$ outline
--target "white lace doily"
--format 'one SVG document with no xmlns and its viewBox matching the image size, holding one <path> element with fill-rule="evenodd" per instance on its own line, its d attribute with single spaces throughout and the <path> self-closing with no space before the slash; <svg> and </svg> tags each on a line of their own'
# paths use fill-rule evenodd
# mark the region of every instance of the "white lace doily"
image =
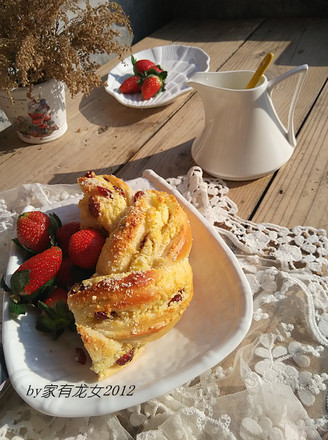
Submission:
<svg viewBox="0 0 328 440">
<path fill-rule="evenodd" d="M 222 180 L 204 179 L 200 168 L 194 167 L 184 176 L 169 180 L 204 216 L 218 231 L 236 255 L 253 291 L 254 301 L 253 322 L 249 332 L 241 345 L 216 367 L 164 396 L 111 415 L 78 419 L 55 418 L 35 412 L 12 391 L 7 398 L 0 401 L 0 439 L 95 440 L 113 439 L 124 440 L 192 440 L 196 439 L 217 440 L 289 440 L 328 439 L 328 423 L 326 393 L 328 377 L 328 240 L 326 231 L 300 226 L 290 229 L 271 224 L 257 224 L 241 219 L 237 213 L 237 206 L 228 198 L 228 189 Z M 19 212 L 28 204 L 38 207 L 77 195 L 77 185 L 36 185 L 27 185 L 0 194 L 0 241 L 2 252 L 0 263 L 4 274 L 13 226 Z"/>
</svg>

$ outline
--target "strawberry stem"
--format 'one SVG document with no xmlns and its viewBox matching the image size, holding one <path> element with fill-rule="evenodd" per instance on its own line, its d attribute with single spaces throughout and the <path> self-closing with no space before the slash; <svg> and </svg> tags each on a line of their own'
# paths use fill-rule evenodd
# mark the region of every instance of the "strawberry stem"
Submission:
<svg viewBox="0 0 328 440">
<path fill-rule="evenodd" d="M 65 330 L 65 328 L 75 332 L 75 325 L 74 316 L 68 308 L 67 304 L 63 301 L 58 301 L 53 309 L 41 301 L 38 301 L 37 305 L 41 312 L 41 313 L 38 317 L 36 325 L 37 330 L 47 333 L 51 334 L 54 340 L 58 339 Z"/>
</svg>

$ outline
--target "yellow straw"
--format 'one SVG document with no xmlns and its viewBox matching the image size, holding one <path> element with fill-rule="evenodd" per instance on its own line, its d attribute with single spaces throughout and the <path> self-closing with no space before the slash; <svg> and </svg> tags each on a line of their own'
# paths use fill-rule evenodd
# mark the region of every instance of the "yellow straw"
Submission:
<svg viewBox="0 0 328 440">
<path fill-rule="evenodd" d="M 256 71 L 249 82 L 246 87 L 246 89 L 254 88 L 271 62 L 273 58 L 273 54 L 272 53 L 268 53 L 263 59 Z"/>
</svg>

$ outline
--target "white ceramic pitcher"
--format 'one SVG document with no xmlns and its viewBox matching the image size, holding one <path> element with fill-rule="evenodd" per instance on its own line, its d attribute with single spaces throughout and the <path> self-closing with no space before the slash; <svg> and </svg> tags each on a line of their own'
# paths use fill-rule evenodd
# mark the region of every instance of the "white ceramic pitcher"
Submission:
<svg viewBox="0 0 328 440">
<path fill-rule="evenodd" d="M 256 87 L 251 89 L 245 89 L 254 72 L 250 71 L 200 72 L 193 75 L 187 83 L 199 93 L 203 102 L 205 113 L 205 126 L 202 132 L 196 138 L 192 146 L 192 156 L 195 162 L 205 171 L 212 175 L 229 180 L 250 180 L 258 178 L 273 172 L 278 169 L 290 159 L 296 145 L 293 122 L 293 117 L 297 99 L 308 67 L 306 64 L 295 68 L 269 81 L 263 76 Z M 272 90 L 279 83 L 294 74 L 300 74 L 290 104 L 287 129 L 281 122 L 276 112 L 271 98 Z"/>
</svg>

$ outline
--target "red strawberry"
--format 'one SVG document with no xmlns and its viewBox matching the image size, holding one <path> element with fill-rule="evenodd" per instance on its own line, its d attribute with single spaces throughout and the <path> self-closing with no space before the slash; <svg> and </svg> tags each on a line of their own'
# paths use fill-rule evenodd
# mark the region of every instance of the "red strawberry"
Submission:
<svg viewBox="0 0 328 440">
<path fill-rule="evenodd" d="M 14 273 L 11 278 L 11 288 L 14 294 L 29 295 L 37 291 L 37 290 L 55 277 L 60 267 L 62 260 L 62 250 L 58 247 L 54 246 L 32 257 L 24 262 Z"/>
<path fill-rule="evenodd" d="M 74 282 L 73 283 L 72 270 L 73 264 L 70 258 L 69 257 L 65 257 L 62 259 L 62 263 L 56 276 L 56 283 L 60 286 L 64 288 L 69 288 Z"/>
<path fill-rule="evenodd" d="M 40 211 L 32 211 L 30 212 L 26 212 L 19 216 L 16 228 L 17 234 L 17 238 L 13 240 L 19 246 L 32 253 L 40 253 L 54 244 L 54 238 L 56 229 L 61 226 L 61 222 L 57 215 L 53 213 L 48 216 L 44 213 Z"/>
<path fill-rule="evenodd" d="M 125 80 L 121 85 L 119 89 L 121 93 L 126 94 L 134 94 L 140 92 L 140 87 L 139 80 L 140 80 L 139 76 L 132 76 L 125 79 Z"/>
<path fill-rule="evenodd" d="M 142 97 L 145 101 L 153 97 L 159 93 L 159 92 L 164 90 L 164 82 L 161 78 L 160 76 L 154 75 L 149 75 L 144 81 L 142 85 L 141 90 Z"/>
<path fill-rule="evenodd" d="M 76 232 L 80 230 L 80 223 L 78 222 L 69 222 L 57 229 L 56 233 L 56 237 L 58 244 L 61 248 L 65 254 L 68 254 L 68 245 L 70 237 Z"/>
<path fill-rule="evenodd" d="M 35 252 L 41 252 L 50 247 L 50 239 L 49 232 L 50 220 L 49 216 L 44 213 L 40 211 L 34 211 L 30 212 L 26 212 L 20 215 L 18 219 L 16 228 L 17 234 L 17 239 L 20 245 L 29 249 Z"/>
<path fill-rule="evenodd" d="M 90 228 L 91 229 L 83 229 L 77 232 L 71 236 L 69 243 L 69 247 L 68 252 L 73 264 L 85 269 L 89 269 L 94 268 L 96 264 L 100 253 L 103 246 L 105 242 L 104 236 L 98 231 Z"/>
<path fill-rule="evenodd" d="M 67 291 L 60 287 L 56 287 L 54 291 L 52 292 L 50 296 L 45 302 L 46 305 L 51 308 L 55 308 L 55 305 L 60 301 L 64 301 L 62 302 L 67 303 Z"/>
<path fill-rule="evenodd" d="M 73 263 L 69 257 L 63 257 L 62 263 L 58 272 L 56 276 L 55 281 L 56 285 L 68 290 L 72 287 L 75 283 L 80 282 L 84 279 L 90 278 L 92 276 L 94 267 L 90 269 L 84 269 L 73 264 Z"/>
<path fill-rule="evenodd" d="M 133 70 L 136 76 L 137 75 L 143 74 L 146 72 L 152 69 L 153 69 L 157 72 L 162 72 L 162 70 L 160 66 L 155 64 L 155 63 L 147 59 L 138 60 L 138 62 L 132 55 L 131 59 L 133 66 Z"/>
</svg>

